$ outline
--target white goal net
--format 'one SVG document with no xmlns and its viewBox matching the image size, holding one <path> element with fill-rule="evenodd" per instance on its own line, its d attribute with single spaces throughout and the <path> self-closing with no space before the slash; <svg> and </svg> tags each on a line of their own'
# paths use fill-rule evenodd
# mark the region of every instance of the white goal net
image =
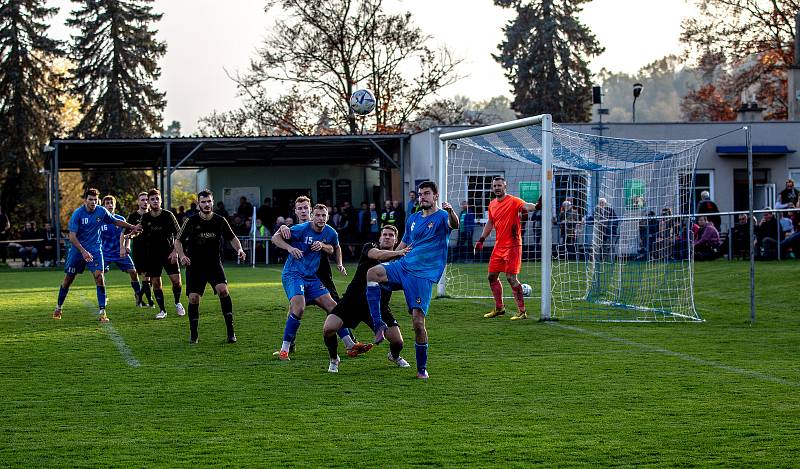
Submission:
<svg viewBox="0 0 800 469">
<path fill-rule="evenodd" d="M 461 213 L 466 206 L 461 229 L 452 235 L 450 258 L 439 294 L 468 298 L 492 298 L 486 277 L 495 233 L 488 238 L 483 251 L 475 254 L 473 247 L 487 221 L 489 203 L 494 196 L 491 185 L 494 176 L 504 176 L 509 193 L 534 204 L 541 195 L 543 210 L 521 214 L 523 261 L 519 279 L 533 288 L 526 305 L 533 312 L 539 302 L 543 318 L 607 321 L 667 321 L 700 320 L 694 306 L 691 224 L 692 183 L 696 160 L 704 140 L 638 140 L 611 138 L 577 132 L 549 123 L 549 115 L 504 124 L 441 135 L 443 150 L 446 155 L 443 198 Z M 511 290 L 501 274 L 505 296 L 511 299 Z"/>
</svg>

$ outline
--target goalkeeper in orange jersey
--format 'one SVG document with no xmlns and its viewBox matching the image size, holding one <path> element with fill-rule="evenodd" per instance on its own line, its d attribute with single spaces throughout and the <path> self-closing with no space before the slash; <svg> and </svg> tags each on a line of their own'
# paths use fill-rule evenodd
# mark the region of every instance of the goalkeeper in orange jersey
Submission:
<svg viewBox="0 0 800 469">
<path fill-rule="evenodd" d="M 498 278 L 500 273 L 504 272 L 513 292 L 514 297 L 518 307 L 518 313 L 509 319 L 514 320 L 527 319 L 522 286 L 517 277 L 520 271 L 522 256 L 521 222 L 520 215 L 522 211 L 529 212 L 537 210 L 541 207 L 541 201 L 532 204 L 512 195 L 507 194 L 507 182 L 503 176 L 495 176 L 492 182 L 492 188 L 496 198 L 490 202 L 488 210 L 488 220 L 475 247 L 476 255 L 483 250 L 483 244 L 493 229 L 496 233 L 496 239 L 489 263 L 488 281 L 495 301 L 495 308 L 484 315 L 485 319 L 505 315 L 505 307 L 503 301 L 503 287 Z"/>
</svg>

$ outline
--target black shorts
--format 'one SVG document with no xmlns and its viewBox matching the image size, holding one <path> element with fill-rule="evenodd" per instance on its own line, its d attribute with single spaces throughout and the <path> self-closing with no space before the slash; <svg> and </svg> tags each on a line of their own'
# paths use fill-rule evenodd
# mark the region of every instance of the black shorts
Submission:
<svg viewBox="0 0 800 469">
<path fill-rule="evenodd" d="M 343 301 L 339 303 L 329 314 L 337 315 L 343 322 L 343 327 L 350 328 L 355 328 L 361 321 L 374 331 L 372 318 L 369 311 L 369 307 L 365 299 L 367 298 L 355 300 L 345 297 Z M 388 327 L 398 326 L 398 323 L 390 311 L 382 311 L 382 320 L 386 323 Z"/>
<path fill-rule="evenodd" d="M 169 253 L 157 256 L 147 256 L 144 262 L 144 271 L 148 277 L 161 277 L 162 270 L 168 275 L 180 274 L 180 270 L 177 263 L 172 263 L 169 258 Z M 139 265 L 134 260 L 135 265 Z"/>
<path fill-rule="evenodd" d="M 193 293 L 202 296 L 207 284 L 211 285 L 212 289 L 219 284 L 228 284 L 222 264 L 210 265 L 192 265 L 186 266 L 186 292 L 187 296 Z"/>
<path fill-rule="evenodd" d="M 133 260 L 135 266 L 138 273 L 146 273 L 145 266 L 147 262 L 146 253 L 143 248 L 135 248 L 131 250 L 131 257 Z"/>
</svg>

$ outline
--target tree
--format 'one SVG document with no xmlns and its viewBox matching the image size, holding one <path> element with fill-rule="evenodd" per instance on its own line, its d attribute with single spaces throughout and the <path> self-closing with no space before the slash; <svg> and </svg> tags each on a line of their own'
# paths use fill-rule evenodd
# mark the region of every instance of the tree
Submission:
<svg viewBox="0 0 800 469">
<path fill-rule="evenodd" d="M 513 8 L 518 16 L 503 28 L 506 38 L 498 47 L 500 53 L 493 56 L 504 68 L 515 97 L 511 107 L 522 116 L 527 116 L 550 113 L 557 122 L 581 122 L 590 120 L 591 74 L 588 64 L 589 59 L 604 51 L 588 28 L 578 21 L 577 16 L 586 0 L 495 0 L 495 5 L 505 8 Z"/>
<path fill-rule="evenodd" d="M 214 116 L 216 121 L 221 117 L 273 127 L 282 133 L 299 134 L 320 128 L 355 134 L 367 123 L 376 131 L 394 131 L 402 129 L 427 98 L 455 80 L 454 70 L 459 61 L 452 58 L 447 49 L 434 50 L 427 45 L 430 38 L 412 23 L 411 14 L 393 15 L 383 12 L 382 0 L 332 0 L 325 2 L 314 0 L 273 0 L 268 2 L 267 10 L 277 7 L 283 8 L 284 17 L 276 21 L 247 74 L 235 77 L 241 94 L 255 103 L 232 115 Z M 348 104 L 351 93 L 361 86 L 371 88 L 376 98 L 376 110 L 364 120 L 352 113 Z M 274 88 L 279 82 L 291 88 L 290 94 L 271 100 L 267 87 Z M 312 101 L 312 107 L 299 109 L 295 106 L 306 100 Z M 263 111 L 257 118 L 252 110 Z"/>
<path fill-rule="evenodd" d="M 150 25 L 160 20 L 161 14 L 152 13 L 151 0 L 75 0 L 81 5 L 67 21 L 67 25 L 79 29 L 80 34 L 73 36 L 71 53 L 76 64 L 73 83 L 75 92 L 81 99 L 83 118 L 74 130 L 74 136 L 112 138 L 149 137 L 162 131 L 162 113 L 166 104 L 164 93 L 157 90 L 154 83 L 160 76 L 158 61 L 166 52 L 165 44 L 156 40 L 156 31 Z M 84 174 L 86 184 L 118 194 L 137 191 L 146 186 L 149 180 L 143 171 L 96 171 Z"/>
<path fill-rule="evenodd" d="M 181 137 L 181 124 L 179 121 L 173 120 L 166 129 L 163 130 L 161 134 L 162 137 L 172 138 L 176 138 Z"/>
<path fill-rule="evenodd" d="M 695 0 L 701 14 L 684 21 L 681 40 L 691 48 L 687 55 L 696 61 L 702 74 L 701 82 L 697 89 L 687 95 L 684 105 L 687 117 L 705 120 L 726 117 L 735 118 L 735 109 L 745 102 L 756 102 L 765 108 L 765 119 L 786 119 L 788 112 L 786 68 L 793 63 L 794 43 L 794 17 L 800 9 L 800 0 L 773 0 L 769 1 L 743 0 Z"/>
<path fill-rule="evenodd" d="M 510 108 L 510 101 L 505 96 L 499 96 L 484 102 L 472 102 L 469 98 L 462 96 L 457 96 L 453 98 L 446 98 L 434 101 L 419 112 L 416 119 L 411 123 L 411 130 L 416 131 L 427 129 L 436 126 L 460 125 L 475 126 L 490 125 L 515 119 L 515 115 Z"/>
<path fill-rule="evenodd" d="M 598 79 L 602 86 L 604 94 L 603 107 L 609 109 L 608 122 L 632 122 L 633 83 L 642 83 L 644 87 L 641 96 L 637 99 L 636 114 L 636 122 L 675 122 L 681 120 L 681 101 L 697 81 L 694 69 L 687 67 L 677 56 L 668 55 L 642 67 L 633 75 L 608 71 L 604 69 L 599 72 Z"/>
<path fill-rule="evenodd" d="M 41 195 L 44 191 L 44 179 L 40 173 L 43 166 L 42 148 L 59 128 L 54 110 L 61 107 L 59 97 L 63 89 L 63 78 L 51 68 L 52 60 L 64 55 L 59 42 L 47 37 L 47 20 L 58 11 L 54 8 L 46 8 L 43 0 L 0 0 L 0 160 L 3 164 L 0 168 L 0 204 L 4 212 L 10 212 L 13 220 L 43 219 L 45 202 Z"/>
</svg>

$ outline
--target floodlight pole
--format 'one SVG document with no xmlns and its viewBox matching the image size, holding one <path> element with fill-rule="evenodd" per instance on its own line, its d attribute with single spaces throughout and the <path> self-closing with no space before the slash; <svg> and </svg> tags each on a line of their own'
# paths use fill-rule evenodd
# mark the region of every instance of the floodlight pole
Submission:
<svg viewBox="0 0 800 469">
<path fill-rule="evenodd" d="M 748 189 L 749 209 L 748 219 L 750 242 L 750 298 L 750 323 L 754 325 L 756 317 L 755 292 L 755 257 L 754 234 L 755 229 L 754 224 L 753 205 L 754 207 L 753 170 L 753 159 L 751 135 L 751 127 L 746 125 L 745 131 L 747 150 Z"/>
</svg>

